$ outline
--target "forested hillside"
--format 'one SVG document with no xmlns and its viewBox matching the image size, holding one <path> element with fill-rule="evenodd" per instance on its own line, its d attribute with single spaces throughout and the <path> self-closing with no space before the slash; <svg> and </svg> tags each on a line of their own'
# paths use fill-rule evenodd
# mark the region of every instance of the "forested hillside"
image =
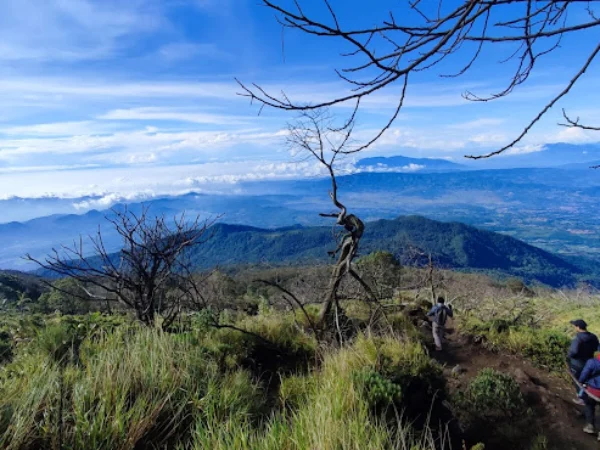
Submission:
<svg viewBox="0 0 600 450">
<path fill-rule="evenodd" d="M 366 254 L 379 250 L 389 251 L 401 260 L 411 259 L 416 248 L 424 253 L 430 253 L 441 267 L 485 271 L 522 277 L 529 281 L 535 280 L 554 286 L 573 284 L 579 275 L 583 275 L 581 269 L 557 256 L 508 236 L 482 230 L 460 223 L 445 223 L 416 216 L 408 216 L 390 220 L 380 220 L 368 223 L 361 245 L 361 253 Z M 328 227 L 300 227 L 271 230 L 229 225 L 216 225 L 210 240 L 195 250 L 194 261 L 199 268 L 208 268 L 217 264 L 225 265 L 266 263 L 275 264 L 304 264 L 328 261 L 327 251 L 334 249 L 332 229 Z"/>
<path fill-rule="evenodd" d="M 407 264 L 423 264 L 430 254 L 439 268 L 484 272 L 494 275 L 522 277 L 527 282 L 535 281 L 557 287 L 574 285 L 580 280 L 591 278 L 591 266 L 577 265 L 560 257 L 506 235 L 482 230 L 460 223 L 445 223 L 418 216 L 406 216 L 391 220 L 380 220 L 368 223 L 361 243 L 360 254 L 364 255 L 380 250 L 388 251 Z M 216 224 L 209 231 L 209 240 L 194 248 L 191 257 L 195 268 L 199 270 L 211 269 L 216 266 L 223 267 L 260 264 L 277 265 L 296 265 L 325 264 L 333 261 L 327 252 L 335 249 L 334 230 L 330 227 L 290 227 L 274 229 L 264 229 L 238 225 Z M 40 270 L 37 275 L 52 276 L 48 271 Z"/>
</svg>

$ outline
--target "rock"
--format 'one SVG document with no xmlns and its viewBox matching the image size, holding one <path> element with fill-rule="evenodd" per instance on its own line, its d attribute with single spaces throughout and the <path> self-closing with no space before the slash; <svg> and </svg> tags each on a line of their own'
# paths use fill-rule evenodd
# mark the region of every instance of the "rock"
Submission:
<svg viewBox="0 0 600 450">
<path fill-rule="evenodd" d="M 513 372 L 514 377 L 517 382 L 521 384 L 525 384 L 530 382 L 530 378 L 529 375 L 520 368 L 516 368 Z"/>
<path fill-rule="evenodd" d="M 456 367 L 455 365 L 451 371 L 452 375 L 457 376 L 465 372 L 466 370 L 459 365 L 457 363 Z"/>
</svg>

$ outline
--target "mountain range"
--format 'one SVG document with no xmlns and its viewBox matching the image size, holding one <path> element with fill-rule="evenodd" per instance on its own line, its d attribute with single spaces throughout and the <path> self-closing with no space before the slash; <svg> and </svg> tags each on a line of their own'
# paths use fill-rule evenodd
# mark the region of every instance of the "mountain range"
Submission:
<svg viewBox="0 0 600 450">
<path fill-rule="evenodd" d="M 375 251 L 382 250 L 392 253 L 401 261 L 417 262 L 412 257 L 415 249 L 433 256 L 439 268 L 482 272 L 500 276 L 517 276 L 529 282 L 538 282 L 557 287 L 574 285 L 577 281 L 592 278 L 594 274 L 585 268 L 545 251 L 508 236 L 482 230 L 460 223 L 445 223 L 418 216 L 405 216 L 390 220 L 383 219 L 367 223 L 360 247 L 360 254 L 365 255 Z M 195 247 L 190 255 L 194 270 L 205 270 L 217 267 L 227 268 L 251 265 L 304 265 L 325 264 L 334 262 L 326 253 L 335 247 L 331 226 L 304 227 L 299 225 L 274 229 L 265 229 L 241 225 L 217 224 L 209 228 L 207 241 Z M 52 277 L 52 272 L 43 269 L 36 271 L 36 275 Z M 92 256 L 88 261 L 93 265 L 101 261 Z M 112 256 L 116 262 L 119 256 L 117 251 Z"/>
<path fill-rule="evenodd" d="M 556 161 L 564 161 L 573 147 L 579 156 L 586 155 L 590 162 L 571 164 L 566 167 L 474 170 L 474 164 L 459 165 L 442 159 L 410 158 L 400 156 L 388 158 L 367 158 L 356 163 L 361 172 L 339 177 L 340 198 L 349 209 L 366 221 L 395 218 L 399 215 L 418 214 L 435 220 L 463 222 L 480 228 L 512 236 L 548 251 L 567 257 L 582 257 L 600 259 L 600 244 L 596 237 L 600 231 L 600 173 L 587 168 L 590 163 L 600 159 L 600 154 L 591 147 L 550 146 L 545 152 L 535 152 L 538 159 L 547 151 L 560 156 Z M 311 179 L 245 182 L 235 184 L 235 191 L 228 195 L 190 194 L 149 198 L 146 203 L 156 215 L 174 216 L 185 210 L 188 216 L 215 217 L 226 223 L 267 228 L 278 228 L 298 224 L 306 227 L 327 224 L 317 213 L 330 211 L 332 207 L 328 194 L 330 183 L 328 179 Z M 120 242 L 115 232 L 106 224 L 105 217 L 112 215 L 108 209 L 78 209 L 79 214 L 52 214 L 21 222 L 0 223 L 0 269 L 32 269 L 21 259 L 26 252 L 37 258 L 43 257 L 52 247 L 70 243 L 81 235 L 95 234 L 101 225 L 105 243 L 111 252 L 119 249 Z M 49 204 L 51 210 L 68 211 L 67 203 L 105 205 L 101 198 L 86 197 L 81 199 L 11 199 L 0 202 L 44 213 Z M 408 166 L 426 165 L 426 170 L 392 170 Z M 140 201 L 127 205 L 135 211 L 142 207 Z M 126 204 L 115 204 L 116 209 L 123 209 Z M 528 157 L 532 155 L 518 155 L 513 158 Z"/>
<path fill-rule="evenodd" d="M 393 156 L 391 157 L 374 157 L 361 159 L 354 165 L 359 169 L 365 169 L 371 171 L 409 171 L 432 172 L 454 170 L 460 170 L 469 169 L 466 166 L 443 159 L 433 158 L 414 158 L 403 156 Z"/>
</svg>

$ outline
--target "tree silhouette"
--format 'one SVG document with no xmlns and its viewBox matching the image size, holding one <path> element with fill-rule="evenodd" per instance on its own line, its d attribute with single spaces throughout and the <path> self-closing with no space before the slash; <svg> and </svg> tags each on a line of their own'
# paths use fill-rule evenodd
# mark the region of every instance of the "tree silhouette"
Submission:
<svg viewBox="0 0 600 450">
<path fill-rule="evenodd" d="M 289 111 L 313 111 L 324 107 L 352 103 L 353 111 L 348 122 L 352 122 L 366 98 L 376 93 L 391 95 L 398 100 L 390 117 L 363 147 L 371 145 L 394 123 L 404 103 L 410 79 L 422 71 L 436 72 L 443 78 L 455 78 L 464 75 L 484 56 L 496 56 L 500 47 L 507 47 L 511 56 L 498 64 L 514 64 L 504 87 L 491 95 L 481 96 L 469 91 L 463 94 L 465 99 L 476 102 L 488 102 L 508 96 L 518 87 L 526 82 L 544 57 L 557 51 L 565 37 L 574 35 L 589 36 L 579 44 L 587 54 L 549 101 L 541 105 L 538 111 L 514 138 L 497 150 L 481 155 L 465 155 L 473 159 L 487 158 L 502 153 L 518 144 L 545 115 L 554 106 L 567 95 L 596 59 L 600 50 L 600 39 L 589 32 L 597 31 L 600 24 L 600 6 L 598 1 L 487 0 L 435 1 L 409 0 L 398 1 L 396 6 L 380 18 L 377 23 L 354 27 L 344 25 L 338 14 L 345 4 L 334 7 L 329 0 L 322 0 L 320 11 L 313 0 L 262 0 L 262 4 L 276 13 L 277 20 L 286 29 L 343 43 L 349 49 L 341 55 L 348 65 L 335 68 L 335 73 L 349 88 L 345 94 L 317 100 L 293 101 L 284 92 L 275 94 L 257 84 L 248 84 L 238 80 L 242 90 L 241 94 L 262 105 Z M 581 124 L 579 118 L 573 119 L 565 113 L 565 126 L 593 130 L 600 127 Z M 392 90 L 393 86 L 401 86 L 400 94 Z"/>
<path fill-rule="evenodd" d="M 51 254 L 42 261 L 27 255 L 26 259 L 58 276 L 69 277 L 77 282 L 74 290 L 61 290 L 67 294 L 90 300 L 107 300 L 109 297 L 134 310 L 138 319 L 148 325 L 154 325 L 158 313 L 164 317 L 163 327 L 169 326 L 181 311 L 182 303 L 193 303 L 199 292 L 197 281 L 192 271 L 193 265 L 189 259 L 189 250 L 205 241 L 209 223 L 200 221 L 199 216 L 189 221 L 184 214 L 170 220 L 163 216 L 151 216 L 148 207 L 143 207 L 141 213 L 137 214 L 130 210 L 112 210 L 112 217 L 106 218 L 122 239 L 122 247 L 119 252 L 111 253 L 106 249 L 100 228 L 95 236 L 89 236 L 92 251 L 89 257 L 81 238 L 71 246 L 63 246 L 53 249 Z M 104 297 L 92 294 L 88 289 L 91 285 L 104 293 Z"/>
</svg>

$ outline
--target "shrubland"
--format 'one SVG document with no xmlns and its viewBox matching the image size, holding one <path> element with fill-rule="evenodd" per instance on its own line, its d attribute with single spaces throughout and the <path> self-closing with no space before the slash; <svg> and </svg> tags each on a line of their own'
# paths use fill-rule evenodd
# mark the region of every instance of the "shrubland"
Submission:
<svg viewBox="0 0 600 450">
<path fill-rule="evenodd" d="M 327 274 L 316 268 L 253 268 L 212 274 L 205 293 L 212 306 L 196 311 L 186 310 L 169 327 L 140 325 L 126 310 L 100 311 L 79 315 L 6 310 L 0 317 L 0 447 L 11 449 L 63 448 L 68 449 L 397 449 L 416 450 L 485 448 L 477 443 L 492 436 L 507 446 L 517 438 L 536 449 L 548 448 L 544 436 L 529 435 L 529 409 L 517 383 L 508 374 L 485 369 L 458 390 L 448 388 L 448 369 L 432 359 L 429 331 L 422 322 L 433 295 L 443 295 L 456 307 L 455 329 L 473 342 L 495 352 L 510 352 L 559 373 L 569 340 L 569 319 L 584 317 L 592 330 L 600 324 L 597 295 L 591 290 L 558 291 L 508 280 L 494 280 L 485 276 L 438 270 L 434 272 L 387 263 L 387 255 L 359 261 L 372 284 L 392 280 L 381 288 L 382 298 L 378 307 L 365 301 L 359 285 L 342 284 L 338 328 L 330 335 L 318 334 L 311 324 L 320 312 L 319 296 L 327 286 Z M 302 308 L 284 292 L 292 293 Z"/>
</svg>

